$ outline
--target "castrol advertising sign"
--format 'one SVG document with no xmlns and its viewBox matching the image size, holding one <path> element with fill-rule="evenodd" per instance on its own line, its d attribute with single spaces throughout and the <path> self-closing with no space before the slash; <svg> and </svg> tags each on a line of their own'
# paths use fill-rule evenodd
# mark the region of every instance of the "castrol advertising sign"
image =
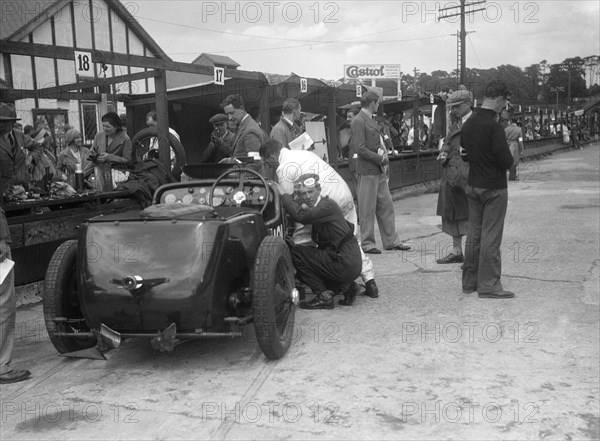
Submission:
<svg viewBox="0 0 600 441">
<path fill-rule="evenodd" d="M 401 72 L 400 65 L 396 64 L 354 64 L 352 65 L 344 65 L 344 77 L 350 79 L 380 79 L 378 78 L 396 79 L 400 77 Z"/>
</svg>

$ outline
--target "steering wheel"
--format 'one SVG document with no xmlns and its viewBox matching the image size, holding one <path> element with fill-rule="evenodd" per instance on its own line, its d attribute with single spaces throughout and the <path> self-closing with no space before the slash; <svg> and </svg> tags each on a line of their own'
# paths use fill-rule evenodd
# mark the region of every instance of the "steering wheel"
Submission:
<svg viewBox="0 0 600 441">
<path fill-rule="evenodd" d="M 239 173 L 239 182 L 237 190 L 234 194 L 232 199 L 238 207 L 247 200 L 247 196 L 244 192 L 244 184 L 246 181 L 243 176 L 247 173 L 253 175 L 261 181 L 265 189 L 266 195 L 265 200 L 260 210 L 261 216 L 264 212 L 269 202 L 270 196 L 270 189 L 266 180 L 257 172 L 251 169 L 245 168 L 240 168 L 236 169 L 231 169 L 223 173 L 216 179 L 211 188 L 208 195 L 208 202 L 211 207 L 214 208 L 213 202 L 214 192 L 218 185 L 228 176 L 232 174 Z"/>
</svg>

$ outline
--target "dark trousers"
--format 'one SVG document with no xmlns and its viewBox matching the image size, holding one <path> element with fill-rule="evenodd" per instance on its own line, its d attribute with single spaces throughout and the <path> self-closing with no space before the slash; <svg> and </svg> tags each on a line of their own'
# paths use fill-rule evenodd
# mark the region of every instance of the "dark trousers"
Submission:
<svg viewBox="0 0 600 441">
<path fill-rule="evenodd" d="M 469 208 L 469 229 L 465 249 L 465 259 L 462 276 L 463 289 L 475 289 L 480 293 L 490 293 L 502 290 L 501 277 L 501 253 L 500 248 L 502 240 L 505 216 L 507 208 L 508 194 L 507 189 L 493 190 L 475 187 L 467 186 L 466 191 Z"/>
<path fill-rule="evenodd" d="M 360 275 L 362 264 L 360 252 L 356 239 L 352 237 L 352 240 L 344 245 L 341 250 L 342 256 L 330 251 L 307 246 L 292 246 L 291 249 L 292 260 L 297 272 L 298 279 L 303 283 L 309 286 L 314 294 L 319 294 L 325 291 L 330 290 L 337 294 L 346 290 L 352 281 L 353 281 Z"/>
</svg>

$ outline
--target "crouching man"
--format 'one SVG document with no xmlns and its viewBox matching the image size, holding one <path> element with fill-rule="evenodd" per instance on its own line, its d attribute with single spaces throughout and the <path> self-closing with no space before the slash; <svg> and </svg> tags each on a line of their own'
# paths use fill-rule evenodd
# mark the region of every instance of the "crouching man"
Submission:
<svg viewBox="0 0 600 441">
<path fill-rule="evenodd" d="M 362 262 L 359 246 L 354 234 L 354 226 L 345 220 L 341 210 L 337 203 L 325 196 L 321 198 L 321 187 L 318 181 L 318 175 L 304 175 L 293 195 L 286 194 L 282 195 L 283 205 L 293 220 L 302 224 L 312 224 L 312 240 L 317 244 L 317 248 L 304 246 L 291 246 L 292 258 L 299 280 L 309 286 L 316 295 L 314 299 L 300 304 L 302 309 L 334 309 L 334 296 L 342 292 L 346 297 L 355 296 L 356 285 L 354 281 L 361 273 Z"/>
</svg>

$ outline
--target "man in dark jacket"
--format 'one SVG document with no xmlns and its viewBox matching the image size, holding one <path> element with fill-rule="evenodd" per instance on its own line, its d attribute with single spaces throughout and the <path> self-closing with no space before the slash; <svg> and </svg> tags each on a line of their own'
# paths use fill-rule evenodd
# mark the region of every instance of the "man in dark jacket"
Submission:
<svg viewBox="0 0 600 441">
<path fill-rule="evenodd" d="M 316 296 L 313 300 L 300 303 L 302 309 L 334 309 L 333 297 L 343 291 L 346 301 L 350 300 L 355 294 L 348 292 L 356 288 L 354 281 L 361 273 L 362 262 L 359 246 L 354 234 L 354 226 L 345 220 L 342 212 L 337 203 L 326 196 L 321 198 L 321 189 L 317 175 L 307 178 L 303 177 L 296 195 L 284 194 L 282 200 L 284 207 L 294 221 L 312 225 L 312 240 L 317 244 L 317 248 L 308 246 L 291 246 L 292 259 L 300 281 L 308 285 Z"/>
<path fill-rule="evenodd" d="M 478 291 L 479 298 L 513 298 L 515 293 L 503 289 L 501 282 L 501 256 L 500 249 L 508 200 L 506 172 L 514 162 L 508 146 L 504 130 L 497 118 L 498 114 L 506 105 L 509 93 L 505 83 L 496 79 L 487 85 L 482 106 L 464 124 L 461 135 L 461 145 L 464 149 L 464 159 L 469 162 L 469 176 L 466 191 L 469 208 L 469 230 L 467 238 L 462 279 L 463 293 Z"/>
<path fill-rule="evenodd" d="M 242 97 L 238 94 L 228 95 L 221 105 L 225 113 L 229 119 L 234 121 L 237 125 L 237 129 L 232 146 L 232 158 L 247 157 L 249 152 L 254 152 L 258 155 L 261 144 L 266 141 L 266 137 L 260 126 L 256 122 L 246 111 Z"/>
<path fill-rule="evenodd" d="M 0 103 L 0 197 L 7 192 L 8 188 L 13 185 L 23 185 L 26 189 L 31 177 L 27 170 L 25 149 L 31 142 L 27 143 L 25 136 L 21 131 L 13 129 L 13 125 L 18 119 L 14 110 L 11 106 L 5 103 Z"/>
</svg>

